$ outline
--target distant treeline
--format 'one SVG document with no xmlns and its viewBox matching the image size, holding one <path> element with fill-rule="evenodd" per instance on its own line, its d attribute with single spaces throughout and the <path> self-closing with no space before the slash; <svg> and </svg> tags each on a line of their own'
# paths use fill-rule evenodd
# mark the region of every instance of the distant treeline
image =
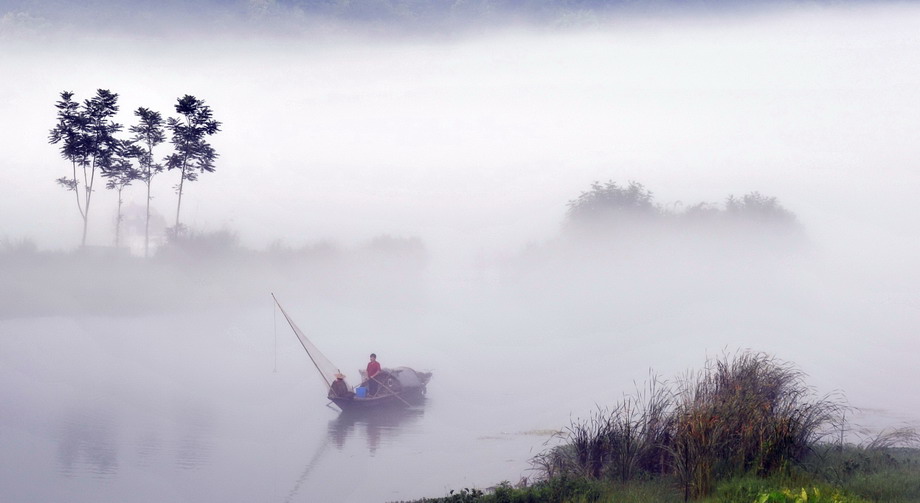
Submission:
<svg viewBox="0 0 920 503">
<path fill-rule="evenodd" d="M 596 182 L 576 198 L 568 201 L 559 239 L 563 241 L 586 236 L 624 241 L 635 237 L 634 231 L 658 231 L 663 234 L 709 236 L 712 230 L 749 231 L 766 236 L 786 236 L 800 233 L 801 229 L 794 213 L 781 205 L 777 199 L 754 191 L 739 197 L 730 194 L 722 204 L 703 202 L 690 205 L 658 203 L 643 184 L 631 181 L 624 185 L 612 181 Z M 254 256 L 260 254 L 271 260 L 310 259 L 347 255 L 351 253 L 331 241 L 317 241 L 294 247 L 279 238 L 261 252 L 243 247 L 239 235 L 230 229 L 208 232 L 188 228 L 178 223 L 177 207 L 177 225 L 167 233 L 165 242 L 156 248 L 155 253 L 162 259 L 183 259 Z M 425 261 L 428 252 L 422 239 L 414 236 L 405 237 L 382 234 L 371 239 L 363 246 L 366 251 L 417 261 Z M 124 161 L 117 162 L 118 169 L 108 167 L 112 161 L 97 161 L 105 178 L 120 180 L 128 183 L 136 179 L 147 184 L 149 204 L 149 186 L 152 175 L 162 171 L 164 166 L 153 163 L 150 150 L 140 151 L 140 171 Z M 0 235 L 0 258 L 37 254 L 38 246 L 28 238 L 16 240 Z M 79 198 L 78 180 L 63 178 L 57 182 L 77 193 L 81 215 L 85 216 L 87 201 Z M 198 172 L 209 171 L 208 167 L 195 166 L 183 177 L 192 181 Z M 75 167 L 91 163 L 82 157 L 74 161 Z M 145 228 L 145 257 L 147 253 L 148 236 Z M 116 220 L 116 236 L 121 219 Z M 119 169 L 127 169 L 128 175 Z M 117 236 L 115 248 L 119 248 Z"/>
<path fill-rule="evenodd" d="M 723 205 L 705 202 L 684 206 L 680 204 L 664 205 L 655 202 L 652 192 L 642 184 L 631 180 L 627 185 L 622 186 L 611 180 L 604 183 L 595 182 L 577 198 L 568 202 L 567 225 L 571 226 L 592 225 L 608 225 L 628 220 L 679 219 L 689 222 L 740 222 L 791 227 L 797 225 L 795 215 L 781 205 L 775 197 L 769 197 L 756 192 L 751 192 L 740 197 L 729 195 Z"/>
<path fill-rule="evenodd" d="M 424 290 L 430 286 L 430 252 L 421 237 L 380 235 L 356 246 L 347 247 L 333 242 L 317 240 L 296 246 L 279 240 L 258 251 L 242 245 L 239 234 L 230 230 L 207 232 L 187 228 L 184 233 L 172 235 L 148 257 L 135 257 L 126 248 L 85 246 L 69 251 L 41 251 L 32 240 L 0 237 L 0 273 L 5 287 L 0 290 L 0 317 L 75 312 L 128 313 L 194 308 L 219 303 L 255 302 L 269 290 L 284 288 L 326 298 L 339 295 L 344 303 L 357 301 L 416 302 L 425 297 Z M 607 269 L 612 274 L 624 267 L 641 268 L 649 274 L 663 274 L 669 261 L 695 259 L 707 263 L 724 261 L 728 251 L 738 251 L 745 260 L 758 258 L 752 251 L 775 250 L 784 254 L 795 249 L 794 241 L 779 239 L 798 229 L 795 216 L 774 199 L 755 192 L 739 197 L 730 196 L 721 204 L 701 203 L 685 207 L 656 204 L 651 192 L 638 182 L 623 184 L 596 182 L 569 203 L 559 231 L 542 247 L 523 246 L 519 254 L 491 265 L 498 279 L 507 275 L 514 281 L 530 278 L 539 283 L 543 275 L 563 270 L 545 265 L 573 261 L 596 273 Z M 649 259 L 638 264 L 627 249 Z M 603 284 L 603 274 L 593 280 Z M 750 236 L 765 237 L 751 242 Z"/>
</svg>

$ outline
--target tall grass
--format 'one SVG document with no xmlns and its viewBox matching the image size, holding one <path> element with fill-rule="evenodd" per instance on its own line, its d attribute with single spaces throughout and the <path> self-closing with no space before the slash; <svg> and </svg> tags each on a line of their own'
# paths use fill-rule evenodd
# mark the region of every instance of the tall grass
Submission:
<svg viewBox="0 0 920 503">
<path fill-rule="evenodd" d="M 533 459 L 536 470 L 547 478 L 563 475 L 571 475 L 592 478 L 611 478 L 626 482 L 647 474 L 666 472 L 669 461 L 668 447 L 672 433 L 673 417 L 669 412 L 672 408 L 672 395 L 666 386 L 653 376 L 646 389 L 626 398 L 611 409 L 598 409 L 588 419 L 572 421 L 561 434 L 567 442 L 563 445 L 541 453 Z"/>
<path fill-rule="evenodd" d="M 627 397 L 612 408 L 599 410 L 586 420 L 572 422 L 564 434 L 564 444 L 535 457 L 535 467 L 545 476 L 569 475 L 626 481 L 647 476 L 675 476 L 687 501 L 710 494 L 718 481 L 744 474 L 769 475 L 799 464 L 814 445 L 833 430 L 842 408 L 829 397 L 816 398 L 804 381 L 804 374 L 792 366 L 763 353 L 741 352 L 708 361 L 703 370 L 685 375 L 669 384 L 654 378 L 646 390 Z"/>
<path fill-rule="evenodd" d="M 763 353 L 743 352 L 733 357 L 726 356 L 710 362 L 704 370 L 679 382 L 674 437 L 671 448 L 675 459 L 674 467 L 684 486 L 686 498 L 693 498 L 708 494 L 712 489 L 714 481 L 746 473 L 769 475 L 801 461 L 813 445 L 830 432 L 841 410 L 840 406 L 826 398 L 814 399 L 812 390 L 805 385 L 803 373 L 791 366 Z"/>
</svg>

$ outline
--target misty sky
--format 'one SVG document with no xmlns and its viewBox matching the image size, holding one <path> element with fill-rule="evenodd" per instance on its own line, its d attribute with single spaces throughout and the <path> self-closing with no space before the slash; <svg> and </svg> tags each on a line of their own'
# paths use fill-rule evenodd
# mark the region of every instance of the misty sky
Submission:
<svg viewBox="0 0 920 503">
<path fill-rule="evenodd" d="M 256 29 L 226 29 L 156 31 L 117 28 L 117 24 L 68 26 L 22 14 L 23 5 L 10 3 L 0 25 L 0 107 L 3 168 L 0 172 L 0 239 L 33 239 L 42 249 L 77 247 L 81 228 L 73 197 L 53 182 L 70 170 L 46 137 L 55 120 L 54 102 L 62 89 L 87 99 L 100 87 L 120 93 L 121 123 L 132 124 L 131 110 L 144 105 L 171 116 L 176 98 L 187 93 L 206 99 L 224 128 L 212 141 L 219 154 L 217 171 L 186 187 L 182 219 L 196 230 L 236 230 L 244 244 L 261 248 L 277 238 L 294 246 L 326 239 L 350 244 L 381 234 L 421 237 L 435 252 L 502 253 L 555 235 L 567 203 L 596 180 L 639 181 L 651 189 L 660 204 L 717 202 L 755 190 L 780 199 L 825 246 L 844 246 L 856 253 L 915 257 L 918 210 L 917 132 L 920 119 L 920 38 L 916 37 L 920 7 L 902 4 L 791 7 L 746 13 L 616 16 L 573 28 L 521 26 L 462 31 L 449 36 L 358 34 L 326 29 L 271 33 L 271 23 Z M 115 193 L 99 189 L 93 202 L 89 244 L 112 244 Z M 168 221 L 174 219 L 176 172 L 154 178 L 154 208 Z M 143 205 L 141 185 L 127 189 L 127 204 Z"/>
</svg>

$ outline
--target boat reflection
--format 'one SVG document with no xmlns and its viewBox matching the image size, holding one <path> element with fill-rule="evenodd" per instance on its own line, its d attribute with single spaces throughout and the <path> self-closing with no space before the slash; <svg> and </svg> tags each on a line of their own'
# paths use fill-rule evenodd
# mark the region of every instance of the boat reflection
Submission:
<svg viewBox="0 0 920 503">
<path fill-rule="evenodd" d="M 394 439 L 410 425 L 421 418 L 424 414 L 424 407 L 393 407 L 365 410 L 360 409 L 343 411 L 336 419 L 330 421 L 328 427 L 329 437 L 338 449 L 342 449 L 349 438 L 353 438 L 360 435 L 360 429 L 364 430 L 368 451 L 373 455 L 381 444 Z"/>
<path fill-rule="evenodd" d="M 74 410 L 65 415 L 61 423 L 57 439 L 59 473 L 71 477 L 86 473 L 101 477 L 115 476 L 119 467 L 116 428 L 109 414 L 94 410 L 78 411 Z"/>
<path fill-rule="evenodd" d="M 359 409 L 342 412 L 328 424 L 328 434 L 309 460 L 300 476 L 296 481 L 284 500 L 286 503 L 296 501 L 314 470 L 324 463 L 328 446 L 333 443 L 340 452 L 345 446 L 348 439 L 360 436 L 363 429 L 366 438 L 368 451 L 373 455 L 381 444 L 393 440 L 410 425 L 422 417 L 425 411 L 422 407 L 387 407 L 367 410 Z M 324 489 L 315 489 L 315 491 L 329 490 L 329 486 Z"/>
</svg>

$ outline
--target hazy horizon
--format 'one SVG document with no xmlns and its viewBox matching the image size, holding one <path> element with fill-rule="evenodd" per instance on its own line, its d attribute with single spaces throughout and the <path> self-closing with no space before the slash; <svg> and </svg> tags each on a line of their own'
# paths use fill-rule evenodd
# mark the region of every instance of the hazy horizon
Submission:
<svg viewBox="0 0 920 503">
<path fill-rule="evenodd" d="M 15 189 L 0 203 L 0 237 L 33 240 L 43 249 L 77 247 L 81 224 L 72 196 L 53 183 L 70 169 L 47 138 L 59 92 L 70 89 L 82 100 L 101 87 L 120 94 L 120 123 L 133 124 L 132 110 L 142 105 L 172 116 L 176 98 L 187 93 L 206 99 L 224 128 L 212 141 L 219 155 L 216 171 L 187 186 L 182 219 L 193 229 L 237 231 L 246 246 L 263 247 L 277 239 L 295 245 L 328 240 L 354 244 L 382 234 L 420 238 L 439 253 L 506 253 L 553 236 L 564 218 L 565 204 L 596 181 L 643 182 L 662 204 L 721 203 L 725 197 L 755 191 L 774 197 L 795 213 L 811 235 L 843 239 L 851 229 L 907 244 L 900 231 L 918 223 L 912 194 L 919 177 L 912 167 L 911 135 L 920 106 L 911 90 L 920 77 L 910 29 L 920 10 L 910 5 L 803 7 L 726 16 L 694 15 L 615 19 L 604 25 L 566 30 L 507 28 L 446 40 L 415 38 L 394 41 L 302 36 L 235 39 L 231 33 L 188 39 L 81 34 L 68 40 L 33 35 L 0 39 L 9 48 L 0 58 L 5 75 L 2 103 L 7 170 L 0 171 L 0 182 Z M 115 195 L 100 188 L 95 195 L 88 244 L 108 245 L 113 242 Z M 174 218 L 176 173 L 168 172 L 153 178 L 154 210 L 170 223 Z M 143 206 L 143 184 L 126 188 L 126 204 Z"/>
</svg>

